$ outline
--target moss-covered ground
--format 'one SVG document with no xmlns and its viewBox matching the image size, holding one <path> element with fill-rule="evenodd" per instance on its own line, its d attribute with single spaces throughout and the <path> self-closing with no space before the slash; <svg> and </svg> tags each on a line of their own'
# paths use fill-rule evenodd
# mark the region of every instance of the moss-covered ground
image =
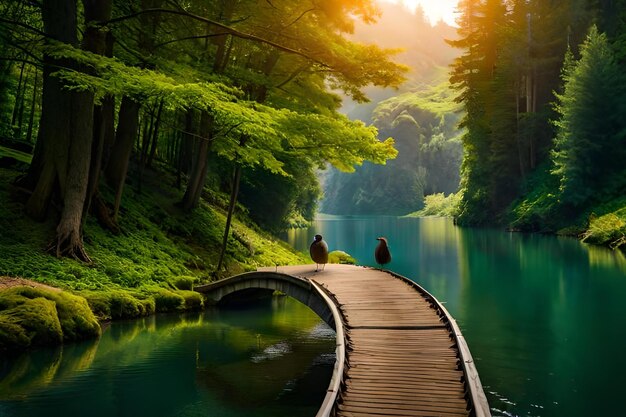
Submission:
<svg viewBox="0 0 626 417">
<path fill-rule="evenodd" d="M 174 184 L 174 180 L 161 172 L 146 175 L 139 194 L 137 185 L 126 185 L 120 218 L 121 233 L 115 234 L 102 227 L 90 216 L 84 228 L 85 248 L 93 262 L 88 264 L 71 259 L 55 257 L 46 250 L 53 240 L 58 213 L 52 206 L 47 220 L 39 224 L 24 214 L 25 192 L 13 185 L 23 166 L 19 165 L 17 169 L 0 168 L 0 277 L 20 277 L 62 289 L 61 295 L 45 289 L 34 290 L 22 287 L 0 290 L 0 348 L 49 344 L 91 336 L 98 333 L 92 324 L 96 321 L 143 316 L 157 312 L 204 308 L 204 301 L 201 295 L 192 291 L 193 285 L 264 266 L 310 263 L 308 258 L 292 249 L 285 243 L 263 231 L 246 218 L 245 210 L 241 209 L 231 228 L 224 270 L 217 273 L 216 269 L 226 218 L 224 207 L 219 203 L 227 200 L 227 196 L 212 194 L 214 206 L 202 201 L 200 208 L 187 213 L 175 205 L 184 192 L 166 184 Z"/>
</svg>

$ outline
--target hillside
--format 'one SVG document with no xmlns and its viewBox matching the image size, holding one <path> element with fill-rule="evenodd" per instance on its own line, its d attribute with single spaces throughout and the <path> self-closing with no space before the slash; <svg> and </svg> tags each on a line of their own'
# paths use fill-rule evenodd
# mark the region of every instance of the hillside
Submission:
<svg viewBox="0 0 626 417">
<path fill-rule="evenodd" d="M 0 147 L 0 158 L 4 167 L 0 169 L 0 251 L 0 277 L 4 277 L 0 299 L 0 349 L 18 346 L 22 347 L 90 337 L 98 333 L 99 327 L 94 321 L 136 317 L 163 311 L 176 311 L 202 308 L 204 302 L 200 294 L 189 291 L 195 284 L 265 266 L 280 264 L 298 264 L 310 262 L 307 257 L 297 253 L 286 244 L 264 232 L 250 220 L 241 206 L 237 210 L 226 252 L 225 269 L 219 275 L 215 272 L 226 219 L 225 205 L 227 195 L 208 193 L 197 209 L 191 212 L 184 211 L 176 204 L 182 197 L 182 191 L 175 187 L 175 176 L 161 168 L 146 172 L 140 194 L 134 186 L 129 187 L 123 201 L 123 217 L 120 223 L 120 234 L 115 234 L 100 225 L 93 216 L 89 216 L 84 227 L 85 249 L 93 261 L 89 263 L 54 256 L 53 243 L 58 214 L 53 207 L 48 220 L 37 224 L 25 215 L 23 207 L 27 193 L 13 184 L 29 165 L 31 155 Z M 79 308 L 76 317 L 54 319 L 57 315 L 40 306 L 33 310 L 32 303 L 45 303 L 56 302 L 60 315 Z M 11 280 L 5 277 L 28 279 L 45 286 L 24 292 L 24 287 L 9 289 Z M 68 331 L 67 321 L 79 320 L 85 323 L 86 329 Z M 57 331 L 41 331 L 60 319 Z M 102 190 L 106 200 L 111 198 L 110 190 Z M 50 290 L 47 286 L 65 290 L 61 293 Z"/>
</svg>

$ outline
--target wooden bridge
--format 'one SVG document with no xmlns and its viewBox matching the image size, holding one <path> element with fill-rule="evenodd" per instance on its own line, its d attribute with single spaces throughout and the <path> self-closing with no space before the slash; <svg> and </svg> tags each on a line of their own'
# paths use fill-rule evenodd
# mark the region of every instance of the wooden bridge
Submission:
<svg viewBox="0 0 626 417">
<path fill-rule="evenodd" d="M 314 265 L 292 266 L 265 269 L 240 275 L 195 288 L 216 301 L 236 292 L 256 288 L 282 291 L 307 305 L 336 330 L 337 344 L 335 369 L 324 401 L 317 416 L 373 417 L 388 416 L 490 416 L 490 410 L 468 347 L 455 321 L 435 298 L 422 288 L 406 278 L 387 271 L 347 265 L 328 264 L 324 271 L 316 272 Z"/>
</svg>

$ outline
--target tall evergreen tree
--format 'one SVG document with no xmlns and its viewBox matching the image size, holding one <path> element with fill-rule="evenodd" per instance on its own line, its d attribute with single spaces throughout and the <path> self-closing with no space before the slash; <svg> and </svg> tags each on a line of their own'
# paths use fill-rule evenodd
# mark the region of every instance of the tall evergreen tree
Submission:
<svg viewBox="0 0 626 417">
<path fill-rule="evenodd" d="M 558 96 L 559 101 L 557 107 L 560 118 L 556 123 L 558 131 L 552 156 L 554 164 L 553 173 L 560 178 L 561 199 L 564 204 L 576 207 L 586 207 L 590 202 L 603 200 L 606 196 L 624 192 L 626 184 L 624 162 L 626 155 L 626 122 L 623 116 L 626 106 L 624 99 L 626 92 L 626 85 L 622 70 L 616 61 L 606 35 L 600 33 L 594 25 L 581 49 L 581 58 L 564 71 L 564 93 Z"/>
</svg>

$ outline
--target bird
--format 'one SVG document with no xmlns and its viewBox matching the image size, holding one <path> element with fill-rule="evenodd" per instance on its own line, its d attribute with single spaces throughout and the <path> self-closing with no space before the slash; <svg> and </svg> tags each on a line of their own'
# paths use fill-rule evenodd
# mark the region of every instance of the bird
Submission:
<svg viewBox="0 0 626 417">
<path fill-rule="evenodd" d="M 319 264 L 322 264 L 322 271 L 325 267 L 325 265 L 328 261 L 328 246 L 321 235 L 317 234 L 314 239 L 310 246 L 310 255 L 313 261 L 316 262 L 316 273 L 319 269 Z"/>
<path fill-rule="evenodd" d="M 379 242 L 375 250 L 375 256 L 376 262 L 380 265 L 381 269 L 383 265 L 391 262 L 391 254 L 388 247 L 387 238 L 383 237 L 376 238 Z"/>
</svg>

